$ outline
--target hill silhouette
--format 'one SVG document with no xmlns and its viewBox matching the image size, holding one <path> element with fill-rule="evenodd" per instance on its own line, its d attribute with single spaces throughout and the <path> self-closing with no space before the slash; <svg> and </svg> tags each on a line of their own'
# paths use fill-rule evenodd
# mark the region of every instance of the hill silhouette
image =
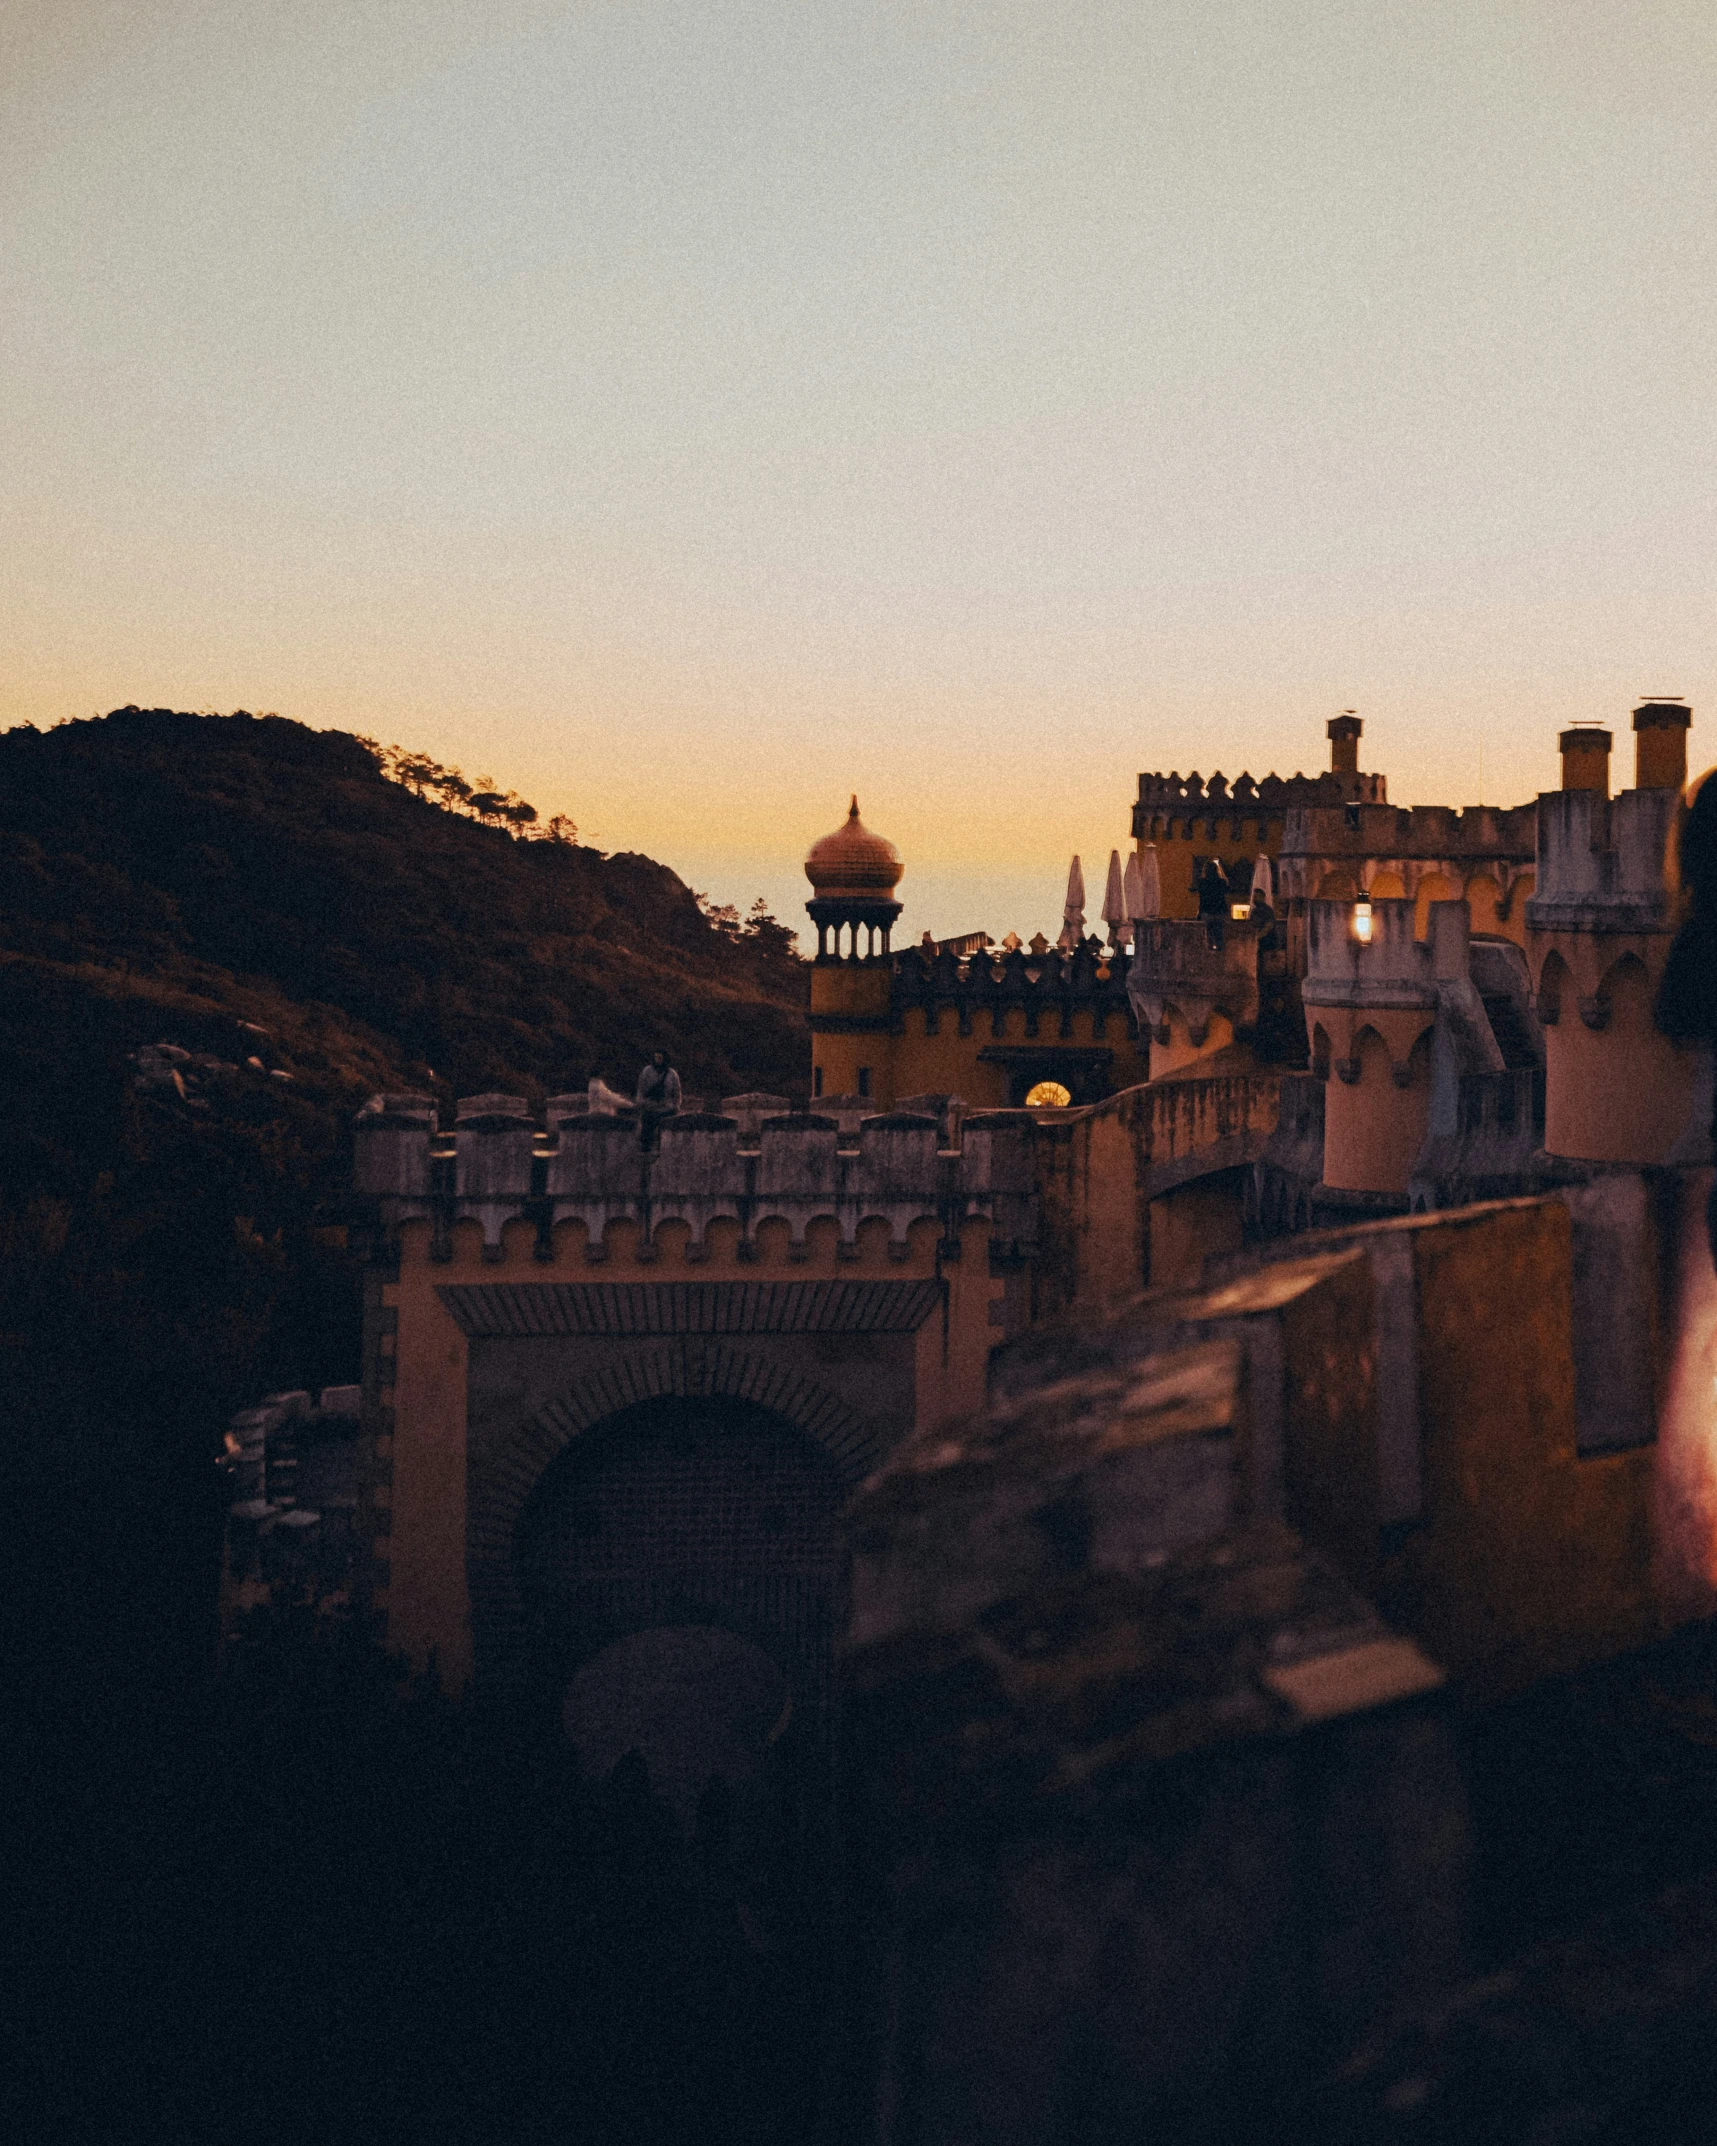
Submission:
<svg viewBox="0 0 1717 2146">
<path fill-rule="evenodd" d="M 608 856 L 566 840 L 527 840 L 444 807 L 383 776 L 383 757 L 368 741 L 271 716 L 214 717 L 128 707 L 101 719 L 0 735 L 0 956 L 77 976 L 79 989 L 138 1003 L 137 1041 L 151 1041 L 152 1006 L 192 1024 L 218 1049 L 220 1013 L 268 1026 L 289 1070 L 315 1078 L 431 1082 L 444 1098 L 494 1087 L 540 1095 L 602 1073 L 629 1084 L 650 1048 L 669 1049 L 689 1089 L 710 1094 L 805 1083 L 807 971 L 774 921 L 712 917 L 673 872 L 641 855 Z"/>
<path fill-rule="evenodd" d="M 342 1382 L 357 1376 L 361 1276 L 345 1241 L 350 1113 L 374 1089 L 430 1088 L 442 1103 L 491 1088 L 539 1098 L 601 1075 L 628 1087 L 650 1048 L 669 1049 L 690 1093 L 806 1092 L 808 969 L 774 920 L 708 910 L 670 870 L 639 855 L 606 856 L 565 839 L 517 839 L 528 809 L 503 797 L 472 799 L 497 825 L 433 802 L 383 773 L 409 757 L 280 718 L 123 709 L 102 718 L 0 734 L 0 1350 L 10 1429 L 0 1441 L 0 1494 L 24 1517 L 0 1610 L 53 1644 L 0 1646 L 39 1703 L 58 1707 L 95 1672 L 105 1703 L 143 1704 L 209 1657 L 219 1523 L 212 1458 L 227 1414 L 268 1388 Z"/>
</svg>

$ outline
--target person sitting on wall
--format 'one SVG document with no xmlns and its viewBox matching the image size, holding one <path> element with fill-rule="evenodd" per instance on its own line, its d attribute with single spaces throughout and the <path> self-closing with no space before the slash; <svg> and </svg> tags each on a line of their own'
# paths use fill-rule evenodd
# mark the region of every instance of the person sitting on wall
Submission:
<svg viewBox="0 0 1717 2146">
<path fill-rule="evenodd" d="M 639 1074 L 636 1096 L 644 1145 L 653 1145 L 662 1119 L 679 1111 L 682 1092 L 680 1078 L 676 1070 L 670 1065 L 665 1051 L 657 1050 Z"/>
<path fill-rule="evenodd" d="M 1214 857 L 1205 860 L 1196 882 L 1199 916 L 1205 922 L 1210 946 L 1215 950 L 1221 950 L 1225 942 L 1225 926 L 1232 897 L 1228 881 L 1219 862 Z"/>
</svg>

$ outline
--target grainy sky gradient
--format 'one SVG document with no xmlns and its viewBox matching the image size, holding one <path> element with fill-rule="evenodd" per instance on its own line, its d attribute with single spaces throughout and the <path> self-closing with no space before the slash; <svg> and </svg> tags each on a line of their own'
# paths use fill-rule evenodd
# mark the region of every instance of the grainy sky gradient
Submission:
<svg viewBox="0 0 1717 2146">
<path fill-rule="evenodd" d="M 275 710 L 424 747 L 573 815 L 602 847 L 646 849 L 721 896 L 802 901 L 797 861 L 852 789 L 908 856 L 906 929 L 1054 929 L 1069 849 L 1098 885 L 1140 769 L 1321 766 L 1325 717 L 1353 705 L 1399 802 L 1474 799 L 1521 802 L 1552 779 L 1558 725 L 1626 712 L 1641 691 L 1689 695 L 1699 764 L 1716 757 L 1717 10 L 1706 0 L 1338 5 L 1335 0 L 1141 0 L 1133 5 L 546 4 L 546 0 L 8 0 L 0 32 L 0 724 L 86 714 L 126 701 Z"/>
</svg>

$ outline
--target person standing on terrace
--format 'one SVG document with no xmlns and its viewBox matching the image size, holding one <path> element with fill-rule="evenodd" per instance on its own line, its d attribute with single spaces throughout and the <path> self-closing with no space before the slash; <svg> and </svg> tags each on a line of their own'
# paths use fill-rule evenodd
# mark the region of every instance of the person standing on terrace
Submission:
<svg viewBox="0 0 1717 2146">
<path fill-rule="evenodd" d="M 668 1060 L 666 1052 L 658 1049 L 640 1072 L 636 1093 L 643 1142 L 647 1146 L 655 1144 L 661 1121 L 679 1110 L 682 1091 L 680 1077 Z"/>
</svg>

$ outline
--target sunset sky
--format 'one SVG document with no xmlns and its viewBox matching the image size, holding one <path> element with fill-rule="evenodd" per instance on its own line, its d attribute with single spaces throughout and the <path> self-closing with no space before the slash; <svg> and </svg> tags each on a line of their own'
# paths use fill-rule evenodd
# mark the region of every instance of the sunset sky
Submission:
<svg viewBox="0 0 1717 2146">
<path fill-rule="evenodd" d="M 0 32 L 0 727 L 140 704 L 271 710 L 424 748 L 569 813 L 601 847 L 645 849 L 720 898 L 802 902 L 798 861 L 853 791 L 908 858 L 905 929 L 1054 929 L 1070 850 L 1099 885 L 1141 768 L 1315 769 L 1328 716 L 1352 706 L 1399 803 L 1474 800 L 1516 803 L 1552 782 L 1559 725 L 1608 717 L 1628 780 L 1627 712 L 1642 692 L 1688 696 L 1697 764 L 1717 758 L 1717 9 L 1710 2 L 1345 4 L 1324 0 L 579 5 L 543 0 L 8 0 Z"/>
</svg>

